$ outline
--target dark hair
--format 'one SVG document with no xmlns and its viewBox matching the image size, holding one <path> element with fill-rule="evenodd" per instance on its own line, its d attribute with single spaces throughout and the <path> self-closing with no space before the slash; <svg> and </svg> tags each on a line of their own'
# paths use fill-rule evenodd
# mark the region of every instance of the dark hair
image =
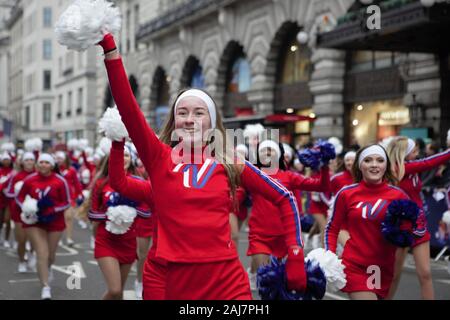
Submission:
<svg viewBox="0 0 450 320">
<path fill-rule="evenodd" d="M 385 149 L 381 146 L 377 144 L 373 144 L 364 147 L 357 151 L 352 169 L 352 174 L 354 178 L 354 181 L 357 183 L 361 182 L 363 179 L 362 173 L 359 167 L 359 159 L 362 152 L 366 149 L 372 146 L 380 146 L 383 150 L 385 153 L 387 161 L 386 170 L 382 179 L 394 185 L 398 182 L 394 175 L 392 171 L 390 160 L 388 155 Z"/>
<path fill-rule="evenodd" d="M 435 154 L 439 152 L 440 147 L 438 143 L 433 141 L 434 142 L 432 142 L 428 144 L 431 151 L 432 150 Z"/>
<path fill-rule="evenodd" d="M 280 150 L 280 154 L 278 166 L 279 170 L 285 171 L 286 169 L 286 164 L 284 158 L 285 151 L 283 146 L 282 143 L 278 143 Z M 256 166 L 260 169 L 263 167 L 267 167 L 267 165 L 263 165 L 260 160 L 259 149 L 259 147 L 260 143 L 258 143 L 256 148 L 257 152 L 257 162 Z"/>
</svg>

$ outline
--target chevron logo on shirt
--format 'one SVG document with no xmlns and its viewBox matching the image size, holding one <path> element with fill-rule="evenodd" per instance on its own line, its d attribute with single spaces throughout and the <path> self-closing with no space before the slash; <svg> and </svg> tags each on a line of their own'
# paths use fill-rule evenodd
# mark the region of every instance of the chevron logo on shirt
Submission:
<svg viewBox="0 0 450 320">
<path fill-rule="evenodd" d="M 189 188 L 194 187 L 192 188 L 200 189 L 204 187 L 208 181 L 217 165 L 217 162 L 211 159 L 206 159 L 202 165 L 199 170 L 197 165 L 193 164 L 185 164 L 181 163 L 176 166 L 173 170 L 173 172 L 179 172 L 181 169 L 183 173 L 183 183 L 184 187 Z"/>
<path fill-rule="evenodd" d="M 365 219 L 374 220 L 385 206 L 387 202 L 387 201 L 382 199 L 378 199 L 374 205 L 368 202 L 359 202 L 357 206 L 357 208 L 362 208 L 362 217 Z"/>
</svg>

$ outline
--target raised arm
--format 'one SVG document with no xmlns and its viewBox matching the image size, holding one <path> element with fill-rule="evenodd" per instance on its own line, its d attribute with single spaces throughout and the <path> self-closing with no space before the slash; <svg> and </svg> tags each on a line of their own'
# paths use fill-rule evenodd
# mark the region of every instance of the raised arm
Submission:
<svg viewBox="0 0 450 320">
<path fill-rule="evenodd" d="M 445 151 L 437 154 L 423 159 L 416 160 L 405 162 L 405 174 L 411 174 L 420 173 L 426 171 L 443 164 L 450 160 L 450 148 Z"/>
<path fill-rule="evenodd" d="M 60 187 L 58 189 L 58 194 L 57 199 L 54 199 L 54 212 L 61 212 L 65 210 L 70 207 L 71 200 L 70 199 L 70 190 L 66 180 L 62 176 L 58 175 L 55 176 L 61 181 Z"/>
<path fill-rule="evenodd" d="M 105 64 L 109 80 L 112 95 L 117 106 L 120 114 L 131 139 L 135 145 L 143 163 L 149 173 L 157 159 L 161 158 L 165 148 L 169 147 L 162 144 L 148 124 L 134 96 L 121 58 L 117 51 L 113 36 L 108 33 L 100 43 L 105 52 Z"/>
<path fill-rule="evenodd" d="M 113 141 L 109 161 L 109 174 L 110 184 L 112 188 L 127 198 L 136 201 L 146 203 L 151 209 L 153 206 L 153 202 L 152 189 L 149 180 L 140 180 L 129 177 L 126 176 L 124 168 L 124 142 L 119 142 Z"/>
<path fill-rule="evenodd" d="M 329 166 L 322 166 L 320 173 L 320 178 L 314 178 L 306 177 L 300 174 L 295 173 L 291 172 L 291 185 L 292 189 L 298 189 L 306 191 L 326 192 L 330 190 L 330 181 Z"/>
<path fill-rule="evenodd" d="M 339 232 L 346 215 L 346 208 L 345 193 L 341 193 L 346 189 L 341 189 L 337 194 L 334 200 L 332 207 L 332 213 L 325 230 L 325 249 L 336 253 L 336 249 Z"/>
</svg>

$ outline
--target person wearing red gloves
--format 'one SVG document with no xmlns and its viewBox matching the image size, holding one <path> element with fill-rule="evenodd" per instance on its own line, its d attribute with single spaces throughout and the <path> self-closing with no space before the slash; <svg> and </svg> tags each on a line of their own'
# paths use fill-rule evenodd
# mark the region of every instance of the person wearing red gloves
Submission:
<svg viewBox="0 0 450 320">
<path fill-rule="evenodd" d="M 55 255 L 58 243 L 65 228 L 64 212 L 70 205 L 70 189 L 65 179 L 54 172 L 55 164 L 55 160 L 50 154 L 42 153 L 39 157 L 37 163 L 37 172 L 32 174 L 25 178 L 21 189 L 16 198 L 16 200 L 22 211 L 21 217 L 27 236 L 30 240 L 37 256 L 37 268 L 42 287 L 41 299 L 51 299 L 51 290 L 49 284 L 52 278 L 51 267 L 55 260 Z"/>
<path fill-rule="evenodd" d="M 424 205 L 421 194 L 422 184 L 419 174 L 423 172 L 439 166 L 450 160 L 450 149 L 444 152 L 422 159 L 416 160 L 419 151 L 414 140 L 403 137 L 397 137 L 390 142 L 387 149 L 389 156 L 392 161 L 393 171 L 395 176 L 399 182 L 398 186 L 407 193 L 412 200 L 422 209 L 424 209 Z M 415 260 L 416 272 L 418 276 L 421 288 L 421 294 L 423 299 L 434 299 L 434 293 L 431 275 L 430 256 L 430 234 L 427 229 L 425 210 L 422 210 L 418 220 L 418 227 L 415 233 L 418 236 L 412 244 L 412 252 Z M 408 248 L 402 248 L 397 251 L 397 256 L 394 280 L 389 297 L 393 297 L 400 281 L 401 273 L 408 250 Z"/>
<path fill-rule="evenodd" d="M 20 166 L 21 170 L 14 174 L 10 180 L 7 188 L 5 194 L 11 201 L 9 201 L 9 210 L 11 214 L 11 218 L 14 222 L 15 237 L 17 242 L 17 252 L 19 260 L 18 272 L 23 273 L 27 272 L 27 266 L 25 261 L 26 243 L 27 238 L 24 230 L 22 226 L 22 221 L 20 217 L 21 212 L 20 208 L 14 199 L 18 194 L 23 184 L 24 179 L 35 172 L 35 162 L 36 162 L 34 154 L 30 152 L 27 152 L 22 155 L 20 162 Z M 29 256 L 30 268 L 34 267 L 31 262 L 35 258 L 30 256 Z"/>
<path fill-rule="evenodd" d="M 266 265 L 270 262 L 270 254 L 278 258 L 283 258 L 287 253 L 287 248 L 284 239 L 284 231 L 280 213 L 278 208 L 261 194 L 252 194 L 253 204 L 252 213 L 249 219 L 249 244 L 247 255 L 252 257 L 250 280 L 256 279 L 256 273 L 259 267 Z M 329 169 L 328 165 L 324 165 L 320 170 L 320 176 L 317 178 L 308 178 L 296 173 L 286 170 L 284 159 L 284 150 L 283 145 L 270 140 L 265 140 L 258 144 L 257 155 L 257 164 L 258 168 L 265 172 L 267 167 L 270 167 L 274 160 L 280 169 L 273 173 L 267 172 L 268 175 L 280 185 L 291 191 L 297 190 L 314 191 L 321 192 L 329 189 Z"/>
<path fill-rule="evenodd" d="M 382 235 L 381 228 L 388 206 L 395 199 L 410 199 L 402 190 L 387 183 L 393 179 L 390 163 L 385 150 L 380 145 L 370 145 L 357 152 L 353 169 L 353 174 L 356 183 L 341 189 L 336 195 L 331 216 L 325 231 L 325 249 L 336 253 L 338 234 L 345 219 L 351 237 L 347 242 L 342 256 L 347 282 L 342 291 L 348 293 L 351 299 L 374 300 L 378 298 L 384 299 L 388 294 L 392 282 L 394 270 L 396 246 L 387 241 Z M 375 269 L 377 281 L 369 281 Z"/>
<path fill-rule="evenodd" d="M 306 290 L 306 276 L 300 222 L 296 201 L 291 193 L 248 162 L 241 164 L 226 160 L 228 153 L 220 148 L 215 149 L 214 157 L 208 147 L 211 142 L 211 129 L 215 129 L 216 138 L 226 134 L 216 105 L 211 97 L 203 90 L 191 89 L 181 92 L 172 106 L 167 124 L 163 129 L 159 140 L 148 124 L 133 95 L 123 64 L 112 35 L 108 33 L 100 43 L 105 53 L 105 62 L 112 94 L 116 103 L 122 119 L 148 173 L 152 184 L 159 186 L 153 189 L 155 208 L 158 217 L 156 231 L 158 239 L 155 256 L 167 262 L 165 299 L 251 299 L 248 278 L 238 258 L 237 251 L 231 239 L 229 219 L 230 209 L 230 193 L 233 200 L 237 186 L 241 185 L 251 194 L 262 193 L 281 209 L 288 256 L 286 268 L 288 289 L 302 291 Z M 190 155 L 195 154 L 193 162 Z"/>
</svg>

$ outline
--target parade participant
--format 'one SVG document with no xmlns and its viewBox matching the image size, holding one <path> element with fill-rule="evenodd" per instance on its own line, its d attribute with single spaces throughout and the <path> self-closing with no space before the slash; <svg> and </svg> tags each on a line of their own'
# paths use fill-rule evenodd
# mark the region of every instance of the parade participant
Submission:
<svg viewBox="0 0 450 320">
<path fill-rule="evenodd" d="M 263 194 L 253 194 L 252 197 L 253 202 L 252 213 L 249 219 L 249 244 L 247 255 L 252 257 L 250 280 L 252 286 L 252 281 L 256 281 L 256 273 L 258 268 L 269 263 L 271 255 L 281 259 L 287 254 L 288 250 L 284 241 L 284 233 L 279 208 L 265 198 Z M 297 190 L 314 191 L 324 191 L 329 189 L 329 169 L 327 165 L 322 166 L 319 178 L 307 178 L 301 175 L 286 170 L 284 148 L 281 143 L 277 143 L 271 140 L 265 140 L 258 144 L 257 167 L 264 172 L 280 185 L 291 191 Z M 270 172 L 272 166 L 275 161 L 279 169 L 275 172 Z"/>
<path fill-rule="evenodd" d="M 22 226 L 22 221 L 20 217 L 21 212 L 20 208 L 14 199 L 19 193 L 19 192 L 22 187 L 24 179 L 35 172 L 35 158 L 34 154 L 30 152 L 26 152 L 21 156 L 20 163 L 20 171 L 14 174 L 10 180 L 5 195 L 13 201 L 9 201 L 9 210 L 11 214 L 11 218 L 14 223 L 15 238 L 17 243 L 17 252 L 19 260 L 18 271 L 19 273 L 23 273 L 27 272 L 27 265 L 25 260 L 26 248 L 26 243 L 27 239 L 25 231 Z M 30 253 L 28 257 L 28 266 L 32 269 L 34 268 L 35 260 L 34 255 Z"/>
<path fill-rule="evenodd" d="M 231 239 L 229 220 L 230 194 L 235 198 L 236 187 L 240 182 L 245 189 L 251 193 L 263 193 L 281 208 L 286 244 L 289 250 L 286 268 L 289 289 L 303 291 L 306 287 L 306 279 L 299 218 L 295 200 L 290 192 L 280 186 L 249 163 L 235 165 L 232 158 L 230 162 L 225 160 L 227 153 L 220 148 L 216 148 L 214 157 L 208 156 L 207 143 L 211 143 L 211 139 L 204 140 L 202 135 L 217 127 L 224 138 L 225 132 L 220 115 L 212 98 L 202 90 L 192 89 L 181 92 L 172 106 L 167 123 L 161 134 L 161 142 L 156 136 L 147 123 L 132 93 L 122 62 L 112 35 L 108 33 L 100 43 L 105 53 L 105 63 L 112 93 L 124 123 L 148 173 L 153 185 L 159 185 L 152 190 L 157 214 L 157 229 L 158 244 L 156 248 L 156 257 L 167 261 L 166 288 L 165 299 L 251 299 L 247 276 L 238 258 L 237 252 Z M 200 163 L 193 164 L 190 155 L 193 150 Z M 183 140 L 180 144 L 174 143 L 172 134 Z M 200 140 L 200 148 L 192 149 Z M 221 137 L 215 130 L 215 138 Z M 167 196 L 176 195 L 168 201 Z M 204 158 L 201 151 L 207 151 Z M 176 158 L 172 162 L 172 154 Z"/>
<path fill-rule="evenodd" d="M 387 183 L 393 179 L 390 163 L 385 150 L 380 145 L 370 145 L 357 152 L 353 168 L 353 174 L 355 183 L 340 190 L 335 197 L 332 213 L 325 232 L 325 240 L 326 250 L 336 251 L 338 237 L 342 224 L 346 219 L 348 230 L 352 237 L 347 241 L 342 260 L 345 267 L 344 271 L 346 275 L 347 283 L 342 291 L 348 293 L 351 299 L 373 300 L 386 297 L 389 291 L 393 277 L 396 247 L 384 238 L 381 231 L 381 224 L 385 217 L 387 208 L 393 200 L 402 199 L 408 199 L 408 197 L 402 190 Z M 374 266 L 378 267 L 381 278 L 377 286 L 367 280 L 373 273 L 370 268 Z"/>
<path fill-rule="evenodd" d="M 354 151 L 350 151 L 344 154 L 344 170 L 332 176 L 330 180 L 330 186 L 333 199 L 341 189 L 346 186 L 350 185 L 354 183 L 352 172 L 352 168 L 355 160 L 356 152 Z M 348 232 L 344 221 L 343 225 L 341 226 L 341 230 L 339 234 L 339 243 L 344 247 L 346 243 L 350 236 Z"/>
<path fill-rule="evenodd" d="M 132 200 L 146 203 L 151 211 L 139 213 L 136 219 L 136 230 L 138 250 L 137 278 L 135 284 L 135 291 L 137 298 L 141 299 L 143 296 L 143 291 L 147 293 L 145 299 L 159 300 L 164 298 L 164 292 L 143 290 L 143 271 L 145 262 L 149 259 L 154 259 L 155 249 L 151 250 L 152 254 L 148 258 L 147 255 L 150 247 L 153 231 L 153 227 L 154 223 L 152 214 L 153 210 L 152 190 L 150 182 L 139 177 L 129 175 L 125 175 L 124 171 L 119 169 L 124 167 L 124 142 L 113 141 L 109 161 L 109 179 L 111 187 L 116 190 L 124 196 Z M 152 247 L 156 248 L 154 242 Z"/>
<path fill-rule="evenodd" d="M 431 275 L 430 258 L 430 236 L 427 227 L 424 204 L 421 196 L 422 182 L 419 176 L 420 173 L 430 170 L 443 164 L 450 160 L 450 148 L 446 151 L 420 160 L 416 160 L 419 150 L 414 140 L 403 137 L 395 137 L 389 144 L 387 150 L 392 163 L 393 173 L 399 182 L 398 186 L 407 193 L 412 200 L 423 210 L 418 220 L 419 226 L 415 234 L 421 237 L 415 240 L 412 246 L 412 250 L 415 262 L 416 270 L 419 280 L 421 288 L 421 294 L 423 299 L 434 299 L 434 293 Z M 389 296 L 393 297 L 398 286 L 403 266 L 409 248 L 400 248 L 397 253 L 394 281 Z"/>
<path fill-rule="evenodd" d="M 1 165 L 0 170 L 0 236 L 3 228 L 3 224 L 5 224 L 5 230 L 3 246 L 10 249 L 11 245 L 9 241 L 11 229 L 11 220 L 10 213 L 8 208 L 9 204 L 9 200 L 5 194 L 9 182 L 13 173 L 13 162 L 10 155 L 6 152 L 3 152 L 0 156 Z"/>
<path fill-rule="evenodd" d="M 73 221 L 75 213 L 75 209 L 77 205 L 77 199 L 82 197 L 82 187 L 80 182 L 78 178 L 77 172 L 73 166 L 71 166 L 70 160 L 67 156 L 65 152 L 61 151 L 57 151 L 55 155 L 56 162 L 60 173 L 66 180 L 68 184 L 70 189 L 71 201 L 71 206 L 64 212 L 66 228 L 66 242 L 68 246 L 74 246 L 73 235 Z"/>
<path fill-rule="evenodd" d="M 43 287 L 41 294 L 41 299 L 51 299 L 51 289 L 49 285 L 52 277 L 51 267 L 55 260 L 55 255 L 58 243 L 65 228 L 64 212 L 70 205 L 70 190 L 65 178 L 54 172 L 55 166 L 55 160 L 50 154 L 42 153 L 39 157 L 37 163 L 37 172 L 32 174 L 25 178 L 21 189 L 16 199 L 22 211 L 21 218 L 27 236 L 30 240 L 37 257 L 37 268 L 40 281 Z"/>
<path fill-rule="evenodd" d="M 89 218 L 94 223 L 95 244 L 94 255 L 103 274 L 107 285 L 107 291 L 102 298 L 105 300 L 118 300 L 123 299 L 123 291 L 130 270 L 137 257 L 136 226 L 135 218 L 138 213 L 145 216 L 149 216 L 149 211 L 145 204 L 134 202 L 126 198 L 111 186 L 108 176 L 108 155 L 103 160 L 100 170 L 93 183 L 93 187 L 90 197 L 91 206 L 89 212 Z M 129 175 L 133 175 L 135 171 L 134 165 L 132 164 L 130 152 L 128 151 L 124 153 L 124 165 L 121 169 Z M 115 225 L 120 223 L 120 227 Z"/>
</svg>

